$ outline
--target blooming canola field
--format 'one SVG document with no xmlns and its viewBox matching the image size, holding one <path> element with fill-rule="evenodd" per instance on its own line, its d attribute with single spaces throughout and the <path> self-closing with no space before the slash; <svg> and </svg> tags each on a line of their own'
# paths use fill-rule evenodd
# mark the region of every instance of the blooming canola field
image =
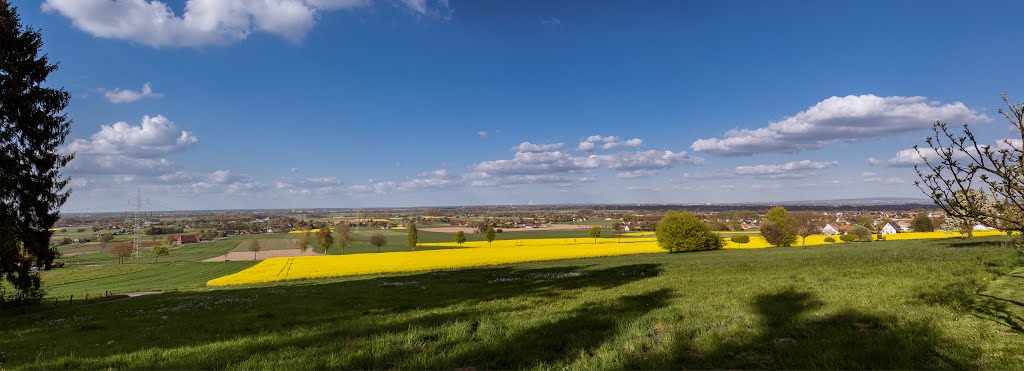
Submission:
<svg viewBox="0 0 1024 371">
<path fill-rule="evenodd" d="M 617 243 L 600 239 L 596 245 L 592 239 L 577 239 L 580 244 L 566 244 L 566 239 L 553 239 L 561 242 L 534 240 L 495 241 L 494 247 L 486 247 L 487 243 L 466 243 L 467 248 L 418 251 L 306 257 L 272 258 L 239 272 L 207 281 L 209 286 L 221 286 L 258 283 L 288 280 L 321 278 L 386 273 L 407 272 L 495 265 L 524 262 L 663 252 L 654 240 Z M 586 245 L 583 240 L 591 242 Z"/>
<path fill-rule="evenodd" d="M 245 270 L 208 281 L 209 286 L 222 286 L 252 284 L 289 280 L 321 278 L 465 268 L 527 262 L 653 253 L 665 253 L 658 245 L 655 237 L 622 238 L 557 238 L 486 241 L 466 242 L 461 248 L 387 253 L 271 258 Z M 958 233 L 931 232 L 927 233 L 904 233 L 886 236 L 886 240 L 930 239 L 960 237 Z M 770 246 L 762 236 L 752 236 L 749 243 L 739 244 L 723 238 L 724 248 L 731 249 L 765 248 Z M 806 239 L 806 246 L 829 244 L 824 238 L 833 237 L 835 244 L 844 243 L 836 236 L 812 235 Z M 974 236 L 990 236 L 1001 235 L 1000 231 L 978 231 Z M 419 246 L 456 246 L 452 243 L 423 243 Z M 803 245 L 802 241 L 798 238 L 796 246 Z"/>
</svg>

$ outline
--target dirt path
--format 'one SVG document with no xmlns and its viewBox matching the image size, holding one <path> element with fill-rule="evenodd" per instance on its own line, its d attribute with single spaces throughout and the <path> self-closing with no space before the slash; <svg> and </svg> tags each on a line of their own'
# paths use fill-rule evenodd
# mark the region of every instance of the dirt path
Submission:
<svg viewBox="0 0 1024 371">
<path fill-rule="evenodd" d="M 260 251 L 256 253 L 255 260 L 264 260 L 269 258 L 282 257 L 307 256 L 319 256 L 323 254 L 315 252 L 311 249 L 304 252 L 298 249 L 278 249 L 276 250 L 270 250 Z M 253 252 L 244 251 L 242 252 L 228 252 L 227 254 L 204 260 L 202 261 L 206 262 L 239 261 L 249 261 L 254 260 L 254 256 Z"/>
</svg>

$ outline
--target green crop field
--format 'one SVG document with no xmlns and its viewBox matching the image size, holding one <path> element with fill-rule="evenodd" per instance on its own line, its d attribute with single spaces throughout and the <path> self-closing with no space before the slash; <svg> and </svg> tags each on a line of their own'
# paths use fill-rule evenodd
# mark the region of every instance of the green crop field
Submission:
<svg viewBox="0 0 1024 371">
<path fill-rule="evenodd" d="M 45 288 L 50 298 L 68 298 L 71 294 L 83 299 L 86 294 L 99 295 L 108 292 L 118 294 L 145 291 L 185 290 L 205 289 L 206 281 L 247 268 L 255 264 L 254 261 L 208 263 L 188 262 L 134 263 L 66 268 L 43 272 L 42 276 Z"/>
<path fill-rule="evenodd" d="M 242 268 L 248 263 L 166 263 L 100 267 L 93 272 L 71 270 L 47 272 L 47 288 L 60 291 L 78 285 L 96 290 L 151 278 L 142 290 L 161 285 L 179 290 L 153 296 L 83 305 L 49 303 L 26 313 L 3 313 L 0 322 L 0 369 L 40 368 L 305 369 L 454 369 L 566 368 L 575 369 L 698 368 L 900 369 L 919 368 L 1020 369 L 1024 364 L 1024 294 L 1024 257 L 1003 238 L 989 238 L 855 243 L 832 246 L 717 251 L 680 254 L 652 254 L 507 265 L 486 268 L 303 281 L 211 290 L 196 283 L 205 277 Z"/>
<path fill-rule="evenodd" d="M 178 246 L 171 246 L 170 255 L 158 258 L 160 261 L 173 262 L 195 262 L 222 255 L 236 247 L 243 239 L 239 237 L 230 237 L 193 244 L 189 244 Z M 118 264 L 118 259 L 111 256 L 106 252 L 93 252 L 77 255 L 64 257 L 58 260 L 64 262 L 69 266 L 104 265 Z M 146 252 L 148 259 L 155 259 Z"/>
<path fill-rule="evenodd" d="M 264 239 L 262 238 L 258 239 L 259 246 L 261 250 L 272 250 L 293 249 L 297 248 L 296 242 L 298 238 Z M 256 239 L 243 239 L 232 251 L 250 251 L 251 246 Z M 314 239 L 313 243 L 315 243 Z"/>
</svg>

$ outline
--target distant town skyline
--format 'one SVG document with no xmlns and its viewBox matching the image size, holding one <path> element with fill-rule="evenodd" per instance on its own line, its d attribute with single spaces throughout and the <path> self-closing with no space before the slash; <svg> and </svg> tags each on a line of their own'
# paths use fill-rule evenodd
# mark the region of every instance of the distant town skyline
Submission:
<svg viewBox="0 0 1024 371">
<path fill-rule="evenodd" d="M 138 188 L 158 210 L 388 207 L 446 205 L 610 203 L 727 203 L 896 197 L 925 198 L 914 185 L 915 144 L 922 144 L 934 121 L 971 125 L 982 141 L 994 144 L 1011 133 L 1000 114 L 1002 90 L 1016 103 L 1024 99 L 1018 61 L 1024 52 L 1013 47 L 1021 32 L 1009 17 L 1024 9 L 1020 2 L 989 1 L 966 4 L 951 1 L 777 2 L 745 1 L 663 2 L 476 2 L 409 0 L 303 0 L 288 2 L 48 0 L 15 3 L 26 25 L 42 31 L 45 52 L 61 66 L 48 82 L 73 94 L 67 113 L 74 123 L 64 150 L 77 156 L 66 170 L 74 190 L 64 212 L 127 210 Z"/>
</svg>

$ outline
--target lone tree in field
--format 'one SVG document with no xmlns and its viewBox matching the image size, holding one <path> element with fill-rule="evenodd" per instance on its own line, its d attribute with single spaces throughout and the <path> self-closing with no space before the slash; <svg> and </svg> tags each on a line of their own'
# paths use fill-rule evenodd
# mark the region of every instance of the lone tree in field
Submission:
<svg viewBox="0 0 1024 371">
<path fill-rule="evenodd" d="M 337 234 L 337 244 L 341 249 L 341 254 L 344 255 L 345 248 L 351 243 L 352 239 L 349 223 L 342 222 L 334 229 Z"/>
<path fill-rule="evenodd" d="M 617 238 L 617 242 L 621 244 L 621 238 L 624 231 L 624 226 L 621 222 L 617 222 L 614 226 L 614 232 Z"/>
<path fill-rule="evenodd" d="M 801 212 L 796 212 L 792 213 L 791 218 L 794 224 L 795 234 L 801 238 L 802 246 L 806 246 L 806 238 L 817 233 L 820 233 L 822 226 L 822 218 L 820 214 L 808 211 Z"/>
<path fill-rule="evenodd" d="M 493 226 L 488 226 L 486 230 L 485 237 L 488 243 L 489 243 L 489 247 L 492 247 L 492 243 L 494 240 L 496 236 L 496 232 Z"/>
<path fill-rule="evenodd" d="M 303 232 L 301 237 L 298 239 L 296 241 L 297 248 L 301 250 L 299 251 L 305 252 L 308 250 L 310 243 L 310 232 Z"/>
<path fill-rule="evenodd" d="M 414 251 L 416 247 L 418 242 L 418 231 L 415 222 L 410 223 L 407 229 L 407 238 L 408 246 Z"/>
<path fill-rule="evenodd" d="M 131 256 L 133 251 L 133 246 L 128 243 L 118 243 L 109 248 L 108 252 L 111 256 L 119 259 L 119 264 L 123 264 L 123 260 Z"/>
<path fill-rule="evenodd" d="M 766 240 L 770 244 L 777 247 L 787 247 L 796 242 L 797 237 L 793 222 L 787 210 L 779 205 L 769 210 L 761 224 L 760 230 L 762 235 Z"/>
<path fill-rule="evenodd" d="M 745 244 L 750 242 L 750 237 L 746 235 L 738 235 L 730 237 L 730 240 L 735 243 L 741 246 Z"/>
<path fill-rule="evenodd" d="M 861 225 L 855 225 L 848 231 L 848 235 L 853 236 L 857 241 L 862 242 L 872 242 L 873 232 L 866 227 Z"/>
<path fill-rule="evenodd" d="M 387 244 L 387 238 L 382 232 L 378 232 L 370 237 L 370 244 L 377 247 L 377 252 L 380 253 L 380 248 Z"/>
<path fill-rule="evenodd" d="M 322 226 L 316 234 L 317 242 L 318 247 L 322 250 L 324 255 L 327 255 L 329 248 L 334 245 L 334 238 L 330 227 L 326 226 Z"/>
<path fill-rule="evenodd" d="M 672 253 L 721 249 L 722 242 L 718 235 L 711 230 L 712 229 L 691 213 L 670 211 L 664 215 L 656 228 L 657 240 L 660 246 Z"/>
<path fill-rule="evenodd" d="M 589 231 L 589 236 L 594 239 L 594 243 L 596 244 L 597 243 L 597 239 L 601 237 L 602 231 L 601 227 L 597 226 L 592 226 Z"/>
<path fill-rule="evenodd" d="M 914 218 L 911 223 L 911 228 L 916 232 L 934 232 L 935 228 L 931 218 L 929 218 L 927 214 L 923 213 L 919 213 Z"/>
<path fill-rule="evenodd" d="M 996 226 L 1006 231 L 1024 232 L 1024 145 L 1024 104 L 1014 105 L 1003 92 L 1002 97 L 1009 110 L 998 110 L 1011 124 L 1015 138 L 1003 138 L 992 144 L 980 143 L 967 124 L 963 124 L 961 132 L 957 133 L 940 121 L 933 125 L 933 135 L 925 140 L 929 148 L 914 147 L 924 164 L 914 167 L 920 179 L 914 183 L 946 213 L 946 220 L 977 221 L 981 224 Z"/>
<path fill-rule="evenodd" d="M 253 260 L 257 260 L 257 255 L 260 250 L 261 252 L 261 247 L 258 239 L 252 239 L 248 245 L 248 250 L 254 253 Z"/>
<path fill-rule="evenodd" d="M 42 38 L 37 30 L 23 26 L 15 8 L 6 0 L 0 0 L 0 306 L 5 302 L 35 302 L 42 298 L 40 275 L 29 270 L 33 265 L 47 270 L 59 252 L 50 246 L 51 229 L 59 218 L 59 210 L 70 194 L 70 189 L 65 190 L 69 180 L 60 173 L 61 169 L 73 158 L 73 154 L 63 154 L 60 149 L 69 133 L 70 121 L 63 112 L 71 96 L 62 89 L 46 87 L 46 78 L 59 67 L 50 63 L 47 56 L 41 52 Z M 4 279 L 16 289 L 8 292 L 2 288 Z"/>
<path fill-rule="evenodd" d="M 155 262 L 158 262 L 159 257 L 162 256 L 167 256 L 171 253 L 167 246 L 163 245 L 157 245 L 152 248 L 151 251 L 154 257 Z"/>
<path fill-rule="evenodd" d="M 465 232 L 460 230 L 455 233 L 454 238 L 455 242 L 461 247 L 466 241 L 467 237 Z"/>
</svg>

